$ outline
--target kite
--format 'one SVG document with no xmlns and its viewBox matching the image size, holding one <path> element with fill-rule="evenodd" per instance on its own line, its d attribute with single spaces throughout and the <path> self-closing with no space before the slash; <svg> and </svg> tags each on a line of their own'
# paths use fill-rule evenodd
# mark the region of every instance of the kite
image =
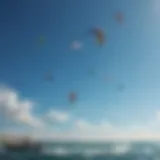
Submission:
<svg viewBox="0 0 160 160">
<path fill-rule="evenodd" d="M 39 45 L 42 46 L 45 42 L 45 36 L 40 36 L 39 39 Z"/>
<path fill-rule="evenodd" d="M 94 69 L 90 69 L 89 72 L 90 75 L 95 75 L 96 71 Z"/>
<path fill-rule="evenodd" d="M 48 74 L 45 75 L 45 80 L 50 81 L 50 82 L 53 81 L 53 76 L 52 75 L 48 73 Z"/>
<path fill-rule="evenodd" d="M 69 100 L 72 104 L 73 103 L 76 101 L 77 97 L 77 96 L 75 92 L 71 92 L 69 95 Z"/>
<path fill-rule="evenodd" d="M 71 45 L 71 49 L 76 50 L 78 50 L 82 48 L 82 43 L 78 41 L 73 41 Z"/>
<path fill-rule="evenodd" d="M 117 87 L 118 91 L 120 91 L 120 92 L 124 90 L 125 89 L 125 85 L 123 84 L 118 84 Z"/>
<path fill-rule="evenodd" d="M 108 82 L 109 82 L 113 81 L 113 77 L 109 76 L 107 76 L 103 79 Z"/>
<path fill-rule="evenodd" d="M 98 44 L 103 45 L 105 41 L 105 34 L 104 33 L 101 29 L 95 28 L 94 29 L 93 28 L 91 32 L 96 38 L 96 40 Z"/>
<path fill-rule="evenodd" d="M 115 20 L 120 24 L 122 24 L 124 20 L 124 18 L 121 12 L 117 12 L 115 15 Z"/>
</svg>

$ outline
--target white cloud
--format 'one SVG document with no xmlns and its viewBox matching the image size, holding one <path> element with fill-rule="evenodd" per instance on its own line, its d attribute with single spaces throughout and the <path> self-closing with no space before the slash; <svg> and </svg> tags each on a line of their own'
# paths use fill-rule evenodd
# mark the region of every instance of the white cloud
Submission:
<svg viewBox="0 0 160 160">
<path fill-rule="evenodd" d="M 79 130 L 80 129 L 86 129 L 91 126 L 90 125 L 89 123 L 88 123 L 84 120 L 77 120 L 75 123 Z"/>
<path fill-rule="evenodd" d="M 160 132 L 155 132 L 151 130 L 147 129 L 144 129 L 142 125 L 141 128 L 133 129 L 129 127 L 124 129 L 125 128 L 120 128 L 116 126 L 108 125 L 108 123 L 104 124 L 100 123 L 101 124 L 94 124 L 87 122 L 84 123 L 80 122 L 75 122 L 75 126 L 66 130 L 61 131 L 47 128 L 44 130 L 37 130 L 31 131 L 30 135 L 34 138 L 37 139 L 65 141 L 136 141 L 155 140 L 160 140 Z M 119 148 L 117 148 L 117 152 L 119 152 Z M 123 148 L 124 150 L 127 148 Z"/>
<path fill-rule="evenodd" d="M 39 127 L 43 125 L 43 124 L 39 119 L 34 116 L 33 115 L 32 111 L 34 104 L 33 102 L 29 100 L 25 100 L 20 97 L 16 91 L 9 88 L 5 86 L 1 86 L 0 89 L 0 114 L 3 118 L 14 122 L 17 123 L 25 124 L 34 127 Z"/>
<path fill-rule="evenodd" d="M 42 122 L 42 120 L 36 116 L 33 112 L 34 103 L 30 100 L 22 99 L 19 94 L 15 91 L 7 87 L 0 87 L 0 114 L 1 118 L 6 118 L 10 121 L 34 127 L 39 127 L 37 128 L 33 128 L 24 133 L 20 130 L 12 128 L 7 132 L 12 133 L 20 132 L 23 134 L 27 134 L 35 138 L 52 139 L 64 141 L 70 140 L 93 141 L 107 141 L 140 140 L 155 140 L 160 139 L 160 130 L 156 130 L 160 125 L 160 111 L 156 111 L 154 119 L 153 119 L 144 125 L 126 126 L 121 127 L 113 124 L 107 121 L 103 121 L 99 123 L 95 123 L 82 119 L 72 118 L 73 122 L 69 121 L 71 115 L 65 112 L 54 110 L 47 111 L 47 116 L 51 121 L 61 125 L 62 128 L 66 123 L 64 122 L 72 122 L 68 123 L 68 128 L 64 130 L 55 130 L 55 128 L 47 127 L 47 123 L 45 123 L 44 118 Z M 116 151 L 119 152 L 119 147 Z M 45 126 L 45 128 L 41 127 L 39 126 Z M 123 150 L 127 150 L 124 147 Z"/>
<path fill-rule="evenodd" d="M 78 41 L 73 41 L 71 45 L 71 49 L 76 50 L 78 50 L 82 48 L 82 43 Z"/>
<path fill-rule="evenodd" d="M 69 120 L 69 116 L 70 118 L 69 114 L 66 113 L 61 111 L 55 110 L 51 110 L 47 113 L 47 117 L 51 120 L 56 123 L 63 123 Z"/>
<path fill-rule="evenodd" d="M 155 140 L 160 140 L 160 131 L 156 131 L 151 129 L 151 123 L 144 125 L 139 125 L 122 127 L 117 126 L 105 121 L 98 123 L 92 123 L 88 121 L 82 119 L 80 120 L 76 120 L 73 122 L 74 126 L 62 132 L 53 130 L 41 132 L 41 135 L 38 136 L 49 139 L 53 139 L 63 141 L 75 141 L 73 140 L 82 141 L 136 141 Z M 119 148 L 117 148 L 117 152 L 119 152 Z M 124 151 L 127 148 L 123 148 Z M 36 136 L 36 133 L 32 134 L 34 135 L 35 134 Z"/>
<path fill-rule="evenodd" d="M 99 130 L 102 132 L 107 131 L 107 132 L 112 128 L 111 124 L 110 124 L 106 122 L 102 122 L 97 124 L 93 124 L 88 122 L 84 120 L 78 120 L 75 122 L 75 126 L 77 129 L 82 131 L 82 130 L 86 132 L 86 131 L 89 132 L 94 132 L 94 133 L 98 131 Z"/>
</svg>

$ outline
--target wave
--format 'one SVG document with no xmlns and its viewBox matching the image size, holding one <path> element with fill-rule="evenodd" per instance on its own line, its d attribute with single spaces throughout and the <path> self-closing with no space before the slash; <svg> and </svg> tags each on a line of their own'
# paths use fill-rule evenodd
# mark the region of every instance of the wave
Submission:
<svg viewBox="0 0 160 160">
<path fill-rule="evenodd" d="M 120 157 L 120 159 L 133 160 L 133 159 L 140 160 L 147 160 L 148 158 L 154 160 L 160 159 L 160 145 L 154 144 L 156 143 L 150 144 L 128 143 L 108 143 L 104 144 L 92 143 L 84 143 L 86 144 L 80 143 L 44 143 L 43 147 L 42 156 L 61 157 L 65 158 L 68 157 L 82 157 L 81 159 L 86 158 L 91 159 L 95 159 L 95 157 L 106 157 L 103 159 L 114 157 Z M 126 158 L 128 157 L 133 157 L 131 158 Z"/>
<path fill-rule="evenodd" d="M 140 144 L 124 143 L 120 144 L 116 143 L 110 144 L 80 144 L 76 143 L 78 144 L 61 144 L 45 146 L 43 152 L 46 155 L 50 155 L 58 157 L 74 156 L 89 157 L 121 157 L 125 159 L 125 157 L 133 157 L 138 160 L 143 160 L 149 159 L 146 157 L 148 157 L 154 160 L 160 159 L 160 146 L 153 144 Z"/>
<path fill-rule="evenodd" d="M 63 156 L 70 155 L 70 153 L 67 149 L 63 148 L 58 148 L 54 149 L 50 148 L 45 148 L 45 150 L 44 148 L 42 152 L 45 154 L 50 155 Z"/>
<path fill-rule="evenodd" d="M 47 154 L 59 156 L 73 155 L 77 155 L 90 156 L 107 155 L 120 155 L 128 153 L 131 149 L 131 145 L 127 144 L 119 145 L 120 144 L 115 144 L 111 146 L 109 145 L 99 145 L 95 146 L 89 145 L 91 146 L 84 145 L 80 145 L 76 144 L 78 145 L 68 146 L 70 145 L 66 146 L 67 145 L 56 146 L 52 145 L 54 146 L 49 145 L 49 147 L 44 147 L 43 152 L 45 154 Z"/>
</svg>

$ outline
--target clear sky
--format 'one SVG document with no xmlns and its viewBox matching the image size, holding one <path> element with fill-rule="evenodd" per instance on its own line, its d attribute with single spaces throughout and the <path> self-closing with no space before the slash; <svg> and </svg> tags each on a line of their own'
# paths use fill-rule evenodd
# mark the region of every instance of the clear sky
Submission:
<svg viewBox="0 0 160 160">
<path fill-rule="evenodd" d="M 85 126 L 85 124 L 96 124 L 102 121 L 113 126 L 127 128 L 133 126 L 140 126 L 157 121 L 160 108 L 160 8 L 160 1 L 156 0 L 64 0 L 60 0 L 0 0 L 0 82 L 2 86 L 0 93 L 0 106 L 3 119 L 12 119 L 7 122 L 1 124 L 1 130 L 12 127 L 17 130 L 25 126 L 23 117 L 26 116 L 31 124 L 35 120 L 40 123 L 45 121 L 50 129 L 57 127 L 63 129 L 70 128 L 74 122 L 80 126 Z M 100 47 L 95 41 L 95 37 L 89 34 L 89 30 L 98 26 L 104 31 L 106 38 L 105 44 Z M 68 97 L 69 92 L 76 92 L 78 97 L 75 104 L 70 104 Z M 115 21 L 114 15 L 119 10 L 123 15 L 124 23 L 120 24 Z M 53 81 L 49 81 L 45 80 L 46 73 L 50 73 L 53 77 Z M 122 83 L 125 88 L 120 92 L 116 87 Z M 49 117 L 54 121 L 53 124 L 49 124 L 44 117 Z M 44 36 L 44 42 L 42 46 L 39 45 L 40 36 Z M 92 68 L 95 72 L 93 75 L 89 73 Z M 106 81 L 107 77 L 111 77 L 112 81 Z M 35 105 L 28 102 L 35 102 Z M 18 120 L 21 122 L 19 126 Z M 64 124 L 60 126 L 60 122 Z M 48 112 L 53 114 L 48 115 Z M 27 99 L 27 105 L 25 99 Z"/>
</svg>

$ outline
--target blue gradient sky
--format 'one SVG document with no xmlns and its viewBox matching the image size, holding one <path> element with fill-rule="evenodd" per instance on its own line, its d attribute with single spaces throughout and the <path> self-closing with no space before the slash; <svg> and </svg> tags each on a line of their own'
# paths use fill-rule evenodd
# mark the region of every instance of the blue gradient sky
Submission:
<svg viewBox="0 0 160 160">
<path fill-rule="evenodd" d="M 148 119 L 153 118 L 156 111 L 160 109 L 160 44 L 160 10 L 158 13 L 155 8 L 156 0 L 96 0 L 68 0 L 64 1 L 60 0 L 28 0 L 24 1 L 18 0 L 0 0 L 0 82 L 9 86 L 17 90 L 21 95 L 37 102 L 38 106 L 35 111 L 35 114 L 41 114 L 51 108 L 72 112 L 75 117 L 83 117 L 87 120 L 97 122 L 103 119 L 118 125 L 144 124 Z M 88 34 L 88 30 L 97 26 L 102 28 L 106 35 L 107 40 L 104 46 L 100 47 L 95 43 L 93 37 Z M 69 92 L 76 91 L 78 95 L 78 100 L 74 106 L 70 105 L 67 98 Z M 124 15 L 124 24 L 120 25 L 114 19 L 114 15 L 116 11 L 121 11 Z M 76 51 L 72 50 L 70 46 L 73 40 L 79 40 L 83 44 L 82 48 Z M 44 80 L 44 75 L 48 72 L 53 73 L 54 78 L 54 82 L 48 82 Z M 46 42 L 43 47 L 38 47 L 38 40 L 39 36 L 45 36 Z M 116 84 L 123 83 L 126 88 L 121 92 L 117 91 Z M 113 77 L 113 81 L 109 82 L 104 80 L 107 75 Z M 92 76 L 88 73 L 91 68 L 95 69 L 96 73 Z"/>
</svg>

